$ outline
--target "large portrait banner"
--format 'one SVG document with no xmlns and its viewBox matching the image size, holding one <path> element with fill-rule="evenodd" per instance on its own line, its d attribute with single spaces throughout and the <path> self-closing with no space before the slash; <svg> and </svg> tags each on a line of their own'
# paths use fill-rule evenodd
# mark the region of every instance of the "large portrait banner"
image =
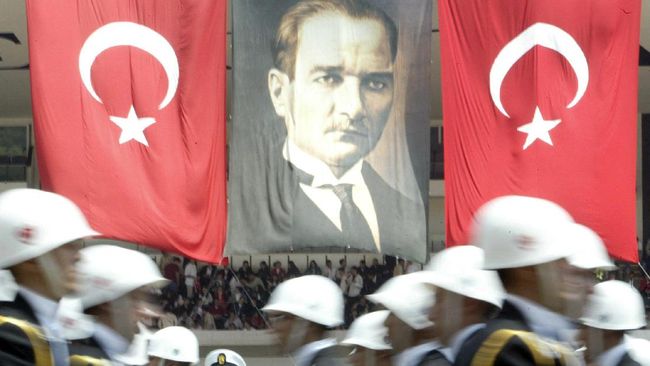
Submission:
<svg viewBox="0 0 650 366">
<path fill-rule="evenodd" d="M 343 251 L 378 252 L 424 262 L 427 252 L 427 217 L 428 195 L 431 33 L 431 0 L 301 0 L 280 0 L 272 1 L 238 0 L 233 3 L 233 117 L 229 150 L 229 222 L 226 255 L 299 251 Z"/>
</svg>

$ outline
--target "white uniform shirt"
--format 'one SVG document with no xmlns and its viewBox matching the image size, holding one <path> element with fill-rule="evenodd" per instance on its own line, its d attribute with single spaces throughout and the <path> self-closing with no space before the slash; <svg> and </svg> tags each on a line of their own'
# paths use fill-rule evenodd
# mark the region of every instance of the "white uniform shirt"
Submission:
<svg viewBox="0 0 650 366">
<path fill-rule="evenodd" d="M 335 346 L 337 343 L 334 338 L 327 338 L 325 339 L 306 344 L 301 347 L 292 354 L 292 357 L 296 366 L 310 366 L 313 360 L 317 354 L 324 349 Z"/>
</svg>

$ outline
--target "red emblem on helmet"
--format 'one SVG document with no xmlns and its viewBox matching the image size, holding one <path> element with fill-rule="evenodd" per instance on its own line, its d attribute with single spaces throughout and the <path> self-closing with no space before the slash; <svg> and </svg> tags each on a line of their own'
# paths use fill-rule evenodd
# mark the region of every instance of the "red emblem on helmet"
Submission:
<svg viewBox="0 0 650 366">
<path fill-rule="evenodd" d="M 32 240 L 34 236 L 34 229 L 30 227 L 24 227 L 18 230 L 17 229 L 16 237 L 17 235 L 19 241 L 25 244 L 32 244 Z"/>
<path fill-rule="evenodd" d="M 525 235 L 521 235 L 516 238 L 516 243 L 519 248 L 525 250 L 531 250 L 535 247 L 536 243 L 536 242 L 532 237 Z"/>
</svg>

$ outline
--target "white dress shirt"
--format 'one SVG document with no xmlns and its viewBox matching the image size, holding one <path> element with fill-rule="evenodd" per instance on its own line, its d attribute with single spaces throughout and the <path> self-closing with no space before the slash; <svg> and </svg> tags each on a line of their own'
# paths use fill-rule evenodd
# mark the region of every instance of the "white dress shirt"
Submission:
<svg viewBox="0 0 650 366">
<path fill-rule="evenodd" d="M 331 347 L 335 346 L 337 344 L 336 339 L 332 338 L 328 338 L 313 342 L 312 342 L 302 346 L 292 354 L 292 357 L 296 366 L 310 366 L 316 355 L 322 350 Z"/>
<path fill-rule="evenodd" d="M 340 200 L 331 188 L 326 188 L 322 186 L 335 186 L 339 184 L 352 184 L 352 199 L 361 212 L 369 226 L 376 248 L 380 250 L 380 240 L 378 224 L 375 208 L 368 188 L 362 174 L 363 158 L 356 163 L 339 178 L 335 177 L 330 168 L 327 164 L 303 151 L 288 139 L 283 146 L 283 157 L 297 168 L 314 177 L 311 185 L 300 183 L 301 189 L 339 230 L 342 230 L 340 214 L 342 204 Z"/>
<path fill-rule="evenodd" d="M 623 338 L 621 342 L 617 345 L 611 348 L 598 356 L 596 361 L 596 365 L 601 366 L 614 366 L 618 364 L 624 356 L 628 350 L 625 338 Z"/>
<path fill-rule="evenodd" d="M 103 351 L 112 359 L 113 359 L 118 355 L 124 354 L 128 349 L 129 345 L 129 341 L 112 329 L 101 323 L 96 323 L 93 337 Z"/>
<path fill-rule="evenodd" d="M 18 291 L 19 293 L 30 306 L 36 317 L 49 343 L 55 361 L 55 365 L 69 365 L 69 352 L 67 343 L 61 335 L 60 326 L 56 323 L 58 303 L 39 294 L 31 290 L 21 286 Z"/>
<path fill-rule="evenodd" d="M 569 339 L 567 335 L 569 334 L 568 330 L 576 328 L 567 318 L 546 308 L 541 305 L 516 295 L 508 294 L 506 299 L 517 308 L 523 315 L 527 323 L 531 328 L 533 332 L 540 336 L 562 342 L 574 343 L 574 339 Z"/>
</svg>

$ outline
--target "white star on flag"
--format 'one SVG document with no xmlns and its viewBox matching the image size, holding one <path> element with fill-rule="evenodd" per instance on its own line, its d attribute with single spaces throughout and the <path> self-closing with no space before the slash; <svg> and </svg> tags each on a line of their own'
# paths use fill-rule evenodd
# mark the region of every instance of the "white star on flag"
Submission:
<svg viewBox="0 0 650 366">
<path fill-rule="evenodd" d="M 525 142 L 523 146 L 523 150 L 527 149 L 533 142 L 539 139 L 548 144 L 554 146 L 550 136 L 549 131 L 556 127 L 560 123 L 561 119 L 555 120 L 544 120 L 538 106 L 536 108 L 533 119 L 533 121 L 517 128 L 517 130 L 527 134 Z"/>
<path fill-rule="evenodd" d="M 148 147 L 148 142 L 144 134 L 144 130 L 156 122 L 154 118 L 150 117 L 140 118 L 136 115 L 133 105 L 132 105 L 126 118 L 113 116 L 109 116 L 110 120 L 123 130 L 122 131 L 119 138 L 119 143 L 122 144 L 131 140 L 135 140 Z"/>
</svg>

